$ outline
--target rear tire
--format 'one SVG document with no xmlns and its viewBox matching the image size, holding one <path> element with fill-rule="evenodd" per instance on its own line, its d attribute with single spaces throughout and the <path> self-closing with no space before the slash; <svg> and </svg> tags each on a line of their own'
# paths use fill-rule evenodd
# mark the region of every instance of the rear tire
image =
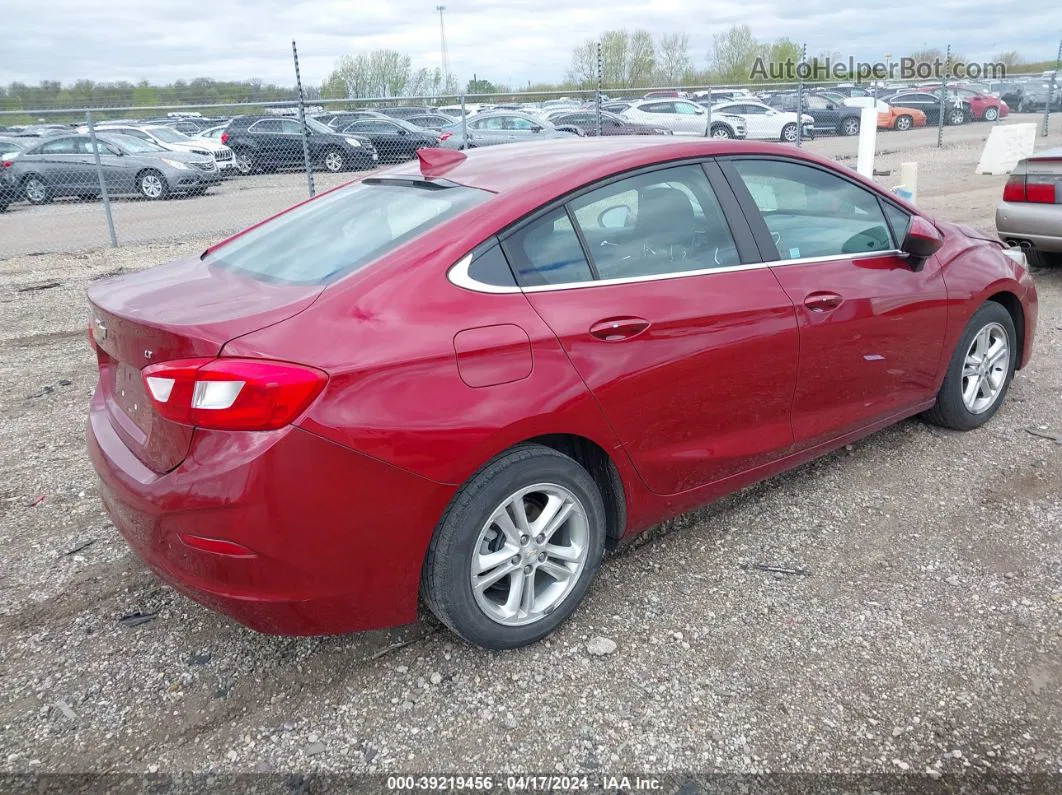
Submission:
<svg viewBox="0 0 1062 795">
<path fill-rule="evenodd" d="M 989 122 L 993 122 L 997 120 L 999 113 L 998 109 L 994 107 L 987 107 L 983 115 L 983 120 Z"/>
<path fill-rule="evenodd" d="M 52 201 L 54 197 L 49 187 L 42 177 L 36 174 L 30 174 L 22 183 L 23 192 L 26 199 L 29 203 L 36 205 L 43 205 Z"/>
<path fill-rule="evenodd" d="M 860 129 L 860 120 L 854 117 L 850 117 L 842 120 L 840 127 L 841 134 L 847 136 L 853 136 L 858 134 Z"/>
<path fill-rule="evenodd" d="M 1013 321 L 1009 313 L 1001 304 L 989 300 L 978 309 L 968 323 L 954 351 L 934 407 L 923 415 L 927 421 L 946 428 L 965 431 L 979 427 L 992 418 L 1002 403 L 1011 382 L 1020 353 Z"/>
<path fill-rule="evenodd" d="M 579 606 L 602 560 L 607 522 L 602 497 L 592 477 L 573 459 L 541 444 L 522 444 L 500 455 L 479 470 L 454 497 L 431 539 L 422 574 L 422 593 L 429 608 L 449 628 L 470 643 L 489 649 L 510 649 L 534 643 L 553 632 Z M 541 512 L 553 507 L 553 521 L 542 517 Z"/>
<path fill-rule="evenodd" d="M 965 123 L 966 119 L 966 113 L 960 108 L 951 109 L 947 114 L 947 122 L 951 125 L 960 125 Z"/>
</svg>

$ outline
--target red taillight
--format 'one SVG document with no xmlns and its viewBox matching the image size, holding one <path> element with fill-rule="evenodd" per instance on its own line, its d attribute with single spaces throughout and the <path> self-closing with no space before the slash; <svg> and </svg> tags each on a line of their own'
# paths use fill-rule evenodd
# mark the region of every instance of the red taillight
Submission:
<svg viewBox="0 0 1062 795">
<path fill-rule="evenodd" d="M 1056 200 L 1056 186 L 1053 180 L 1042 182 L 1033 181 L 1033 178 L 1028 178 L 1026 184 L 1026 201 L 1038 203 L 1054 204 Z"/>
<path fill-rule="evenodd" d="M 320 393 L 327 381 L 327 374 L 313 368 L 288 363 L 249 359 L 217 358 L 179 360 L 148 366 L 141 372 L 147 392 L 157 414 L 176 423 L 220 430 L 270 430 L 282 427 L 294 421 Z"/>
<path fill-rule="evenodd" d="M 227 131 L 223 131 L 220 138 L 222 145 L 226 145 L 231 137 Z"/>
<path fill-rule="evenodd" d="M 1025 176 L 1010 176 L 1006 182 L 1003 193 L 1003 201 L 1010 202 L 1022 202 L 1026 201 L 1026 189 Z"/>
<path fill-rule="evenodd" d="M 453 134 L 449 132 L 442 132 L 439 137 L 440 141 L 444 141 L 452 137 Z"/>
<path fill-rule="evenodd" d="M 0 164 L 3 168 L 8 168 L 12 166 L 13 165 L 13 161 L 3 161 Z"/>
</svg>

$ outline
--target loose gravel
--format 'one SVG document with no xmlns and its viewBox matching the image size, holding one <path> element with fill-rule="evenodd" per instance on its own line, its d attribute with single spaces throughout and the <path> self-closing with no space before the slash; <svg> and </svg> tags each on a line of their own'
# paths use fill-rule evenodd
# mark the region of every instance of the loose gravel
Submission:
<svg viewBox="0 0 1062 795">
<path fill-rule="evenodd" d="M 258 635 L 192 603 L 162 584 L 129 552 L 100 508 L 95 478 L 84 452 L 83 425 L 96 371 L 85 337 L 86 283 L 109 273 L 141 268 L 202 247 L 204 240 L 75 254 L 13 257 L 0 268 L 0 744 L 0 772 L 514 772 L 781 771 L 951 774 L 960 771 L 1062 773 L 1062 442 L 1062 269 L 1039 271 L 1040 326 L 1034 360 L 1016 379 L 1003 409 L 985 429 L 966 434 L 945 432 L 913 420 L 669 523 L 607 559 L 585 604 L 555 636 L 528 649 L 494 654 L 466 646 L 426 616 L 410 627 L 337 638 L 291 639 Z M 921 175 L 926 209 L 989 227 L 1003 178 L 967 177 L 979 153 L 975 146 L 937 151 Z"/>
</svg>

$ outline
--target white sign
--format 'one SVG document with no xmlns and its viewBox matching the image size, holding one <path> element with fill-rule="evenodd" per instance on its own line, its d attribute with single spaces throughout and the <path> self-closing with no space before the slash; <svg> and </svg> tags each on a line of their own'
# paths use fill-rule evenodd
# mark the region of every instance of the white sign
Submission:
<svg viewBox="0 0 1062 795">
<path fill-rule="evenodd" d="M 986 142 L 975 174 L 1003 175 L 1010 173 L 1019 161 L 1033 154 L 1037 130 L 1036 123 L 1019 123 L 1021 124 L 999 125 L 993 127 Z"/>
</svg>

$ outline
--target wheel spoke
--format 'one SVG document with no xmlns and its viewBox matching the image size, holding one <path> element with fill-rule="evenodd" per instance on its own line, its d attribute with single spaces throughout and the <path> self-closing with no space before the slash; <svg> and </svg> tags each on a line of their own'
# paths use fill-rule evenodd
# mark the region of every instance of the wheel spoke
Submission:
<svg viewBox="0 0 1062 795">
<path fill-rule="evenodd" d="M 498 566 L 491 572 L 475 579 L 474 587 L 477 591 L 481 592 L 492 586 L 503 578 L 512 575 L 514 571 L 519 572 L 520 570 L 519 564 L 505 563 Z"/>
<path fill-rule="evenodd" d="M 548 544 L 542 548 L 548 557 L 567 562 L 579 562 L 581 555 L 581 548 L 573 546 L 563 546 Z"/>
<path fill-rule="evenodd" d="M 522 585 L 521 608 L 525 615 L 531 616 L 535 611 L 536 596 L 535 593 L 535 582 L 536 570 L 532 569 L 530 573 L 524 575 Z"/>
<path fill-rule="evenodd" d="M 499 567 L 511 560 L 515 551 L 509 545 L 498 551 L 486 554 L 480 553 L 476 555 L 476 574 L 483 574 Z"/>
<path fill-rule="evenodd" d="M 510 543 L 517 546 L 520 544 L 520 539 L 521 533 L 514 522 L 512 516 L 508 510 L 508 504 L 501 507 L 492 518 L 492 522 L 500 529 Z"/>
<path fill-rule="evenodd" d="M 975 375 L 970 377 L 963 392 L 963 398 L 967 408 L 971 407 L 976 399 L 981 385 L 981 379 L 979 375 Z"/>
<path fill-rule="evenodd" d="M 533 530 L 536 537 L 540 534 L 544 536 L 543 542 L 548 541 L 569 518 L 574 510 L 574 503 L 551 495 L 545 507 L 540 515 L 535 521 Z"/>
<path fill-rule="evenodd" d="M 559 582 L 566 582 L 572 575 L 572 571 L 565 567 L 548 560 L 539 565 L 539 570 L 544 572 Z"/>
<path fill-rule="evenodd" d="M 523 595 L 524 584 L 526 577 L 521 567 L 516 569 L 512 572 L 509 584 L 509 593 L 503 609 L 506 615 L 510 616 L 514 616 L 517 612 L 520 606 Z"/>
<path fill-rule="evenodd" d="M 994 367 L 1007 357 L 1009 351 L 1006 342 L 1002 340 L 997 340 L 996 344 L 993 345 L 986 354 L 987 363 L 990 367 Z"/>
<path fill-rule="evenodd" d="M 509 502 L 505 507 L 510 514 L 519 532 L 526 535 L 531 535 L 531 529 L 526 510 L 524 499 L 524 494 L 520 493 Z"/>
</svg>

